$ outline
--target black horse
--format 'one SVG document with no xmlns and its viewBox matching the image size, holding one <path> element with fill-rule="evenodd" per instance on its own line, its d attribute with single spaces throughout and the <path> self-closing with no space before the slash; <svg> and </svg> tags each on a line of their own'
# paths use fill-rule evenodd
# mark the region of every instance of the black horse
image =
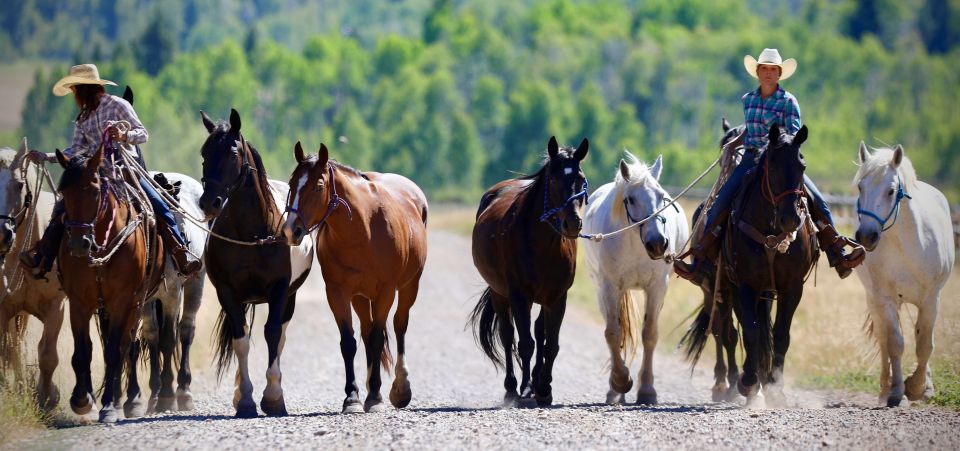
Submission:
<svg viewBox="0 0 960 451">
<path fill-rule="evenodd" d="M 218 374 L 228 365 L 233 352 L 238 358 L 237 384 L 233 402 L 237 417 L 257 417 L 247 363 L 250 332 L 246 320 L 246 313 L 251 304 L 267 303 L 269 310 L 264 332 L 268 347 L 267 383 L 260 406 L 267 415 L 287 415 L 280 380 L 279 358 L 285 327 L 294 312 L 296 291 L 308 275 L 312 257 L 312 239 L 308 236 L 297 246 L 287 246 L 282 239 L 282 211 L 288 189 L 288 183 L 268 180 L 260 155 L 242 136 L 240 115 L 232 109 L 229 123 L 215 123 L 201 111 L 203 123 L 210 135 L 202 146 L 204 191 L 198 202 L 208 221 L 213 221 L 212 232 L 205 253 L 208 275 L 216 290 L 221 307 L 216 334 L 219 338 L 217 353 Z"/>
</svg>

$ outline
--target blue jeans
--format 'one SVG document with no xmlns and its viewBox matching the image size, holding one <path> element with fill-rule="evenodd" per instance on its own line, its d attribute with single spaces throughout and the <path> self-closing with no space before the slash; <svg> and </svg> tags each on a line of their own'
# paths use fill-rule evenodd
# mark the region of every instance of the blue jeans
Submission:
<svg viewBox="0 0 960 451">
<path fill-rule="evenodd" d="M 719 191 L 713 205 L 708 212 L 704 230 L 709 231 L 718 226 L 717 222 L 719 218 L 730 209 L 735 196 L 741 185 L 745 174 L 757 165 L 756 160 L 757 151 L 753 149 L 746 149 L 740 163 L 731 174 Z M 811 179 L 805 173 L 804 183 L 810 202 L 811 212 L 815 218 L 820 218 L 834 226 L 834 222 L 830 210 L 822 195 Z"/>
<path fill-rule="evenodd" d="M 173 237 L 182 245 L 186 245 L 186 241 L 179 228 L 174 216 L 165 201 L 153 187 L 145 178 L 140 178 L 139 182 L 141 187 L 147 195 L 156 215 L 166 223 L 172 233 Z"/>
</svg>

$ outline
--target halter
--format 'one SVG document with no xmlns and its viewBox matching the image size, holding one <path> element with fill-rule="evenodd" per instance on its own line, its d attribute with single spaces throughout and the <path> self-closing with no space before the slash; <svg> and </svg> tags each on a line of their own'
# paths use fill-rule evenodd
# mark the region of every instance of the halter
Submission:
<svg viewBox="0 0 960 451">
<path fill-rule="evenodd" d="M 352 211 L 349 205 L 343 198 L 339 196 L 336 190 L 336 185 L 334 181 L 334 165 L 328 161 L 327 164 L 332 192 L 329 200 L 327 211 L 318 223 L 312 227 L 308 227 L 303 218 L 303 214 L 297 209 L 289 205 L 285 209 L 284 213 L 291 212 L 296 214 L 296 220 L 307 230 L 306 234 L 309 235 L 321 227 L 332 213 L 337 208 L 341 205 L 345 207 L 349 218 L 352 220 Z M 291 196 L 295 195 L 291 192 Z"/>
<path fill-rule="evenodd" d="M 229 199 L 232 195 L 242 184 L 250 173 L 256 169 L 250 163 L 247 156 L 248 150 L 247 143 L 240 132 L 239 135 L 239 145 L 238 149 L 241 156 L 242 165 L 236 178 L 227 189 L 223 191 L 224 200 Z M 203 177 L 200 182 L 206 185 L 212 185 L 216 187 L 224 187 L 223 183 L 215 179 L 210 179 Z"/>
<path fill-rule="evenodd" d="M 792 189 L 788 189 L 776 195 L 773 194 L 773 190 L 770 183 L 769 170 L 769 155 L 764 155 L 764 170 L 762 191 L 764 198 L 770 201 L 776 207 L 782 199 L 788 195 L 793 194 L 798 195 L 804 195 L 804 190 L 799 187 Z M 769 152 L 773 149 L 767 149 L 766 152 Z"/>
<path fill-rule="evenodd" d="M 581 198 L 588 198 L 589 194 L 588 189 L 588 182 L 584 177 L 584 185 L 581 191 L 570 196 L 564 203 L 557 207 L 549 209 L 549 177 L 545 177 L 545 181 L 543 205 L 544 212 L 539 219 L 540 222 L 547 222 L 547 220 L 554 216 L 560 211 L 568 207 L 574 201 Z M 548 222 L 554 229 L 554 230 L 563 235 L 560 231 L 559 219 L 558 218 L 553 221 Z M 579 233 L 578 237 L 587 238 L 587 237 Z"/>
<path fill-rule="evenodd" d="M 673 206 L 675 210 L 679 213 L 679 209 L 673 200 L 665 196 L 663 204 L 670 204 L 668 205 L 662 205 L 655 213 L 648 216 L 642 220 L 638 220 L 632 217 L 628 208 L 627 207 L 626 199 L 623 200 L 624 209 L 627 217 L 631 224 L 640 223 L 641 221 L 645 222 L 651 219 L 658 221 L 662 224 L 666 224 L 666 218 L 660 213 L 668 206 Z"/>
<path fill-rule="evenodd" d="M 898 177 L 898 186 L 896 195 L 896 199 L 890 211 L 885 218 L 881 219 L 878 215 L 870 211 L 861 208 L 860 199 L 857 200 L 857 211 L 858 215 L 866 215 L 876 220 L 879 224 L 881 228 L 881 233 L 892 228 L 898 219 L 900 203 L 903 198 L 912 199 L 912 196 L 906 193 L 903 187 L 902 178 Z M 886 222 L 893 217 L 893 221 L 887 227 Z"/>
<path fill-rule="evenodd" d="M 68 233 L 72 235 L 72 230 L 79 229 L 89 229 L 91 234 L 94 234 L 97 221 L 103 214 L 107 208 L 110 193 L 113 193 L 115 197 L 119 198 L 115 189 L 106 178 L 103 178 L 99 194 L 100 200 L 95 216 L 90 222 L 85 222 L 73 220 L 64 221 L 64 225 Z M 92 252 L 103 248 L 107 245 L 116 217 L 116 209 L 114 209 L 104 238 L 102 244 L 97 244 L 94 236 L 94 243 L 95 249 L 91 249 Z"/>
</svg>

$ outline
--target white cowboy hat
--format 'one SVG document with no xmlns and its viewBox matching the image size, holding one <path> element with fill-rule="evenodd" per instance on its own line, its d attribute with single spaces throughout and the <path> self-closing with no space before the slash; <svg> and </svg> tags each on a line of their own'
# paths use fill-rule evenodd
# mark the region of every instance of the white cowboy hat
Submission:
<svg viewBox="0 0 960 451">
<path fill-rule="evenodd" d="M 797 66 L 797 61 L 792 58 L 785 60 L 782 59 L 777 49 L 765 48 L 756 60 L 751 54 L 744 57 L 744 66 L 746 70 L 752 77 L 757 78 L 757 69 L 758 65 L 771 65 L 780 67 L 782 72 L 779 80 L 785 80 L 792 76 L 796 70 Z"/>
<path fill-rule="evenodd" d="M 82 64 L 71 67 L 67 76 L 57 81 L 53 88 L 53 93 L 57 96 L 64 96 L 71 93 L 70 87 L 77 85 L 89 84 L 100 85 L 108 85 L 117 86 L 114 82 L 107 80 L 101 79 L 97 67 L 93 64 Z"/>
</svg>

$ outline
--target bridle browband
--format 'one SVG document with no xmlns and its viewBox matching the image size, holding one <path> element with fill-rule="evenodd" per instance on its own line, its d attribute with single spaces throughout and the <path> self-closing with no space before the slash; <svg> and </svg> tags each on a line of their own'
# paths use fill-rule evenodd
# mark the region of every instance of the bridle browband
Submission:
<svg viewBox="0 0 960 451">
<path fill-rule="evenodd" d="M 290 193 L 284 213 L 294 213 L 296 221 L 306 230 L 305 235 L 309 235 L 324 225 L 329 217 L 340 205 L 344 206 L 350 219 L 352 220 L 352 210 L 349 205 L 343 198 L 338 195 L 334 178 L 334 165 L 328 160 L 326 165 L 328 170 L 331 189 L 330 199 L 327 210 L 318 223 L 312 226 L 308 226 L 305 222 L 303 214 L 297 209 L 292 207 L 290 203 L 293 197 L 296 193 Z"/>
</svg>

